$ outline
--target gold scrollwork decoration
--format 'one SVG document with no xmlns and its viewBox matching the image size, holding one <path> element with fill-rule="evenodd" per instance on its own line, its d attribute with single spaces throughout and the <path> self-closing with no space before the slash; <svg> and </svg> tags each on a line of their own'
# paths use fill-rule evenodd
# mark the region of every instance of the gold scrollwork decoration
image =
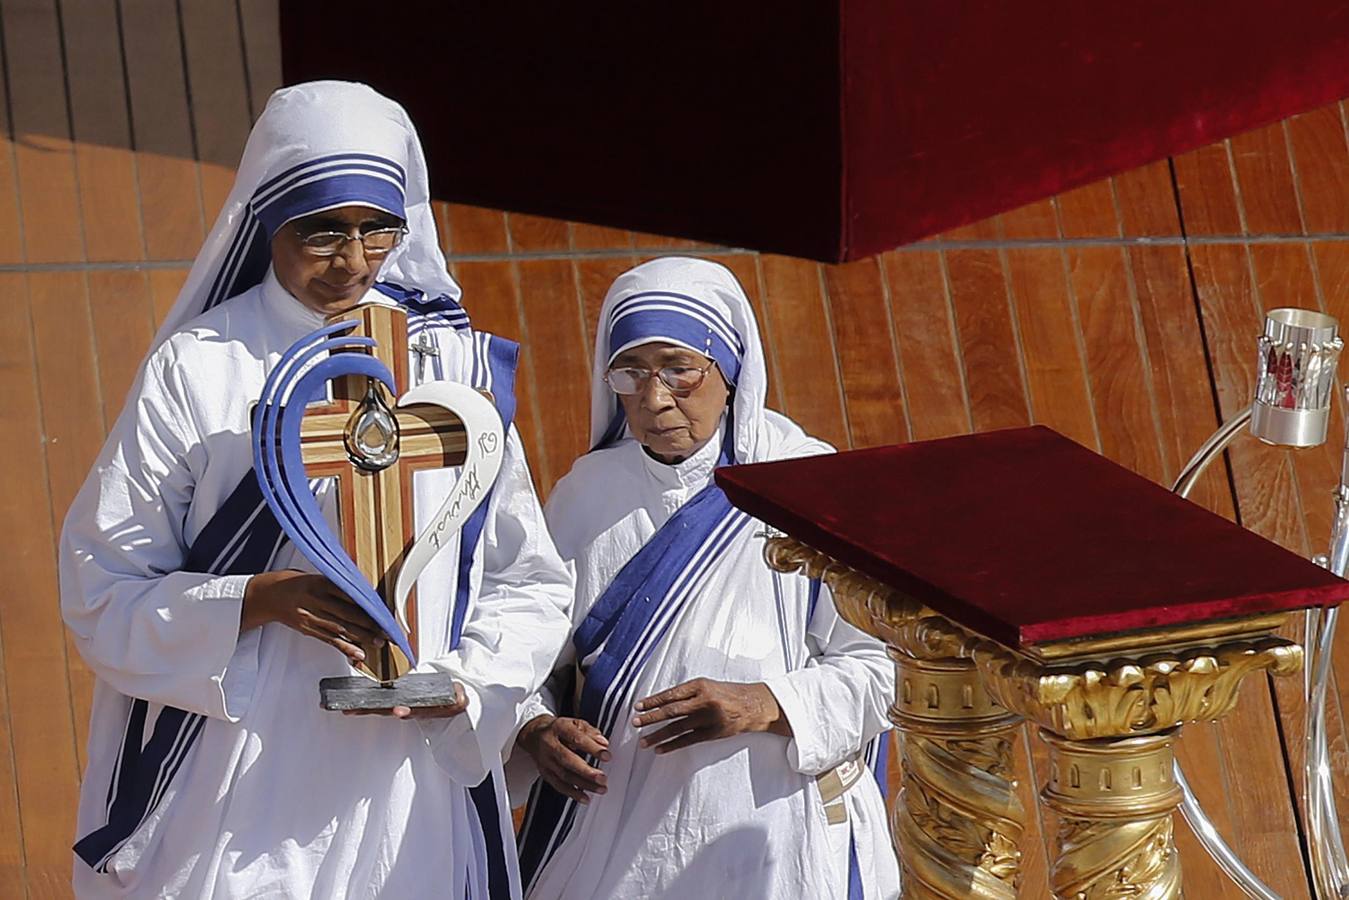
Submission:
<svg viewBox="0 0 1349 900">
<path fill-rule="evenodd" d="M 1289 675 L 1301 669 L 1302 647 L 1277 637 L 1257 641 L 1227 644 L 1214 648 L 1198 648 L 1175 654 L 1156 654 L 1136 661 L 1118 660 L 1104 665 L 1095 663 L 1059 668 L 1029 662 L 985 641 L 972 648 L 973 657 L 984 675 L 987 689 L 1003 706 L 1064 737 L 1078 740 L 1158 732 L 1187 722 L 1217 720 L 1234 708 L 1242 681 L 1253 672 L 1266 670 L 1276 675 Z"/>
<path fill-rule="evenodd" d="M 764 550 L 765 559 L 770 568 L 783 572 L 799 572 L 811 578 L 819 579 L 830 588 L 835 606 L 841 616 L 853 626 L 895 645 L 892 639 L 899 629 L 917 618 L 925 611 L 921 604 L 903 596 L 887 586 L 838 562 L 827 555 L 789 537 L 778 536 L 767 539 Z"/>
</svg>

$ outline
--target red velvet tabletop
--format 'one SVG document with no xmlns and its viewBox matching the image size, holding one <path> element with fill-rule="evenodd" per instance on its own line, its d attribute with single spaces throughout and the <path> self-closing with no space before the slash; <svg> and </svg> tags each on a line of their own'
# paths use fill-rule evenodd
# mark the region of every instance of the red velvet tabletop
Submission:
<svg viewBox="0 0 1349 900">
<path fill-rule="evenodd" d="M 723 468 L 716 476 L 732 503 L 781 531 L 909 595 L 964 626 L 1011 647 L 1337 603 L 1349 597 L 1349 583 L 1261 537 L 1162 488 L 1045 427 L 1030 427 L 802 459 Z"/>
</svg>

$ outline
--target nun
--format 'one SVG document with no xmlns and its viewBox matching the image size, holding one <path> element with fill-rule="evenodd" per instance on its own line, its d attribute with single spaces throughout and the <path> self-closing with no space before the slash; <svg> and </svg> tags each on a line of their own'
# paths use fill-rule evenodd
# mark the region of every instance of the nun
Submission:
<svg viewBox="0 0 1349 900">
<path fill-rule="evenodd" d="M 578 583 L 572 640 L 555 675 L 527 708 L 508 771 L 515 792 L 532 784 L 520 845 L 526 895 L 538 899 L 725 897 L 837 900 L 897 897 L 899 877 L 881 787 L 894 673 L 882 644 L 843 621 L 820 583 L 772 571 L 763 560 L 765 526 L 732 507 L 712 479 L 716 467 L 832 452 L 788 419 L 765 408 L 766 372 L 757 326 L 745 292 L 727 268 L 705 259 L 663 258 L 636 267 L 617 278 L 602 305 L 592 373 L 591 449 L 556 486 L 545 513 L 562 558 L 574 564 Z"/>
<path fill-rule="evenodd" d="M 501 764 L 524 703 L 546 678 L 568 632 L 573 580 L 548 535 L 513 421 L 516 345 L 472 328 L 438 246 L 420 140 L 402 107 L 361 84 L 316 81 L 274 93 L 251 133 L 233 187 L 65 523 L 59 552 L 63 617 L 96 680 L 72 882 L 79 897 L 511 898 L 521 893 Z M 450 673 L 462 688 L 454 703 L 413 714 L 346 716 L 319 708 L 316 685 L 324 676 L 347 675 L 374 634 L 373 623 L 289 546 L 262 499 L 252 468 L 250 414 L 270 370 L 291 344 L 362 301 L 401 305 L 417 338 L 410 378 L 460 381 L 491 392 L 507 430 L 505 458 L 498 482 L 455 544 L 441 552 L 418 580 L 420 668 Z M 454 483 L 452 471 L 418 473 L 413 498 L 419 532 Z M 335 524 L 335 485 L 315 484 L 325 515 Z"/>
</svg>

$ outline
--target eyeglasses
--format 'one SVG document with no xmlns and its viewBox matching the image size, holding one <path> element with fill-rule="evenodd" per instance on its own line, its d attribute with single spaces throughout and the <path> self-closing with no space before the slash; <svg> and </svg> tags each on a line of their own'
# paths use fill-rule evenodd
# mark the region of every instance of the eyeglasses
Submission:
<svg viewBox="0 0 1349 900">
<path fill-rule="evenodd" d="M 653 375 L 657 376 L 662 384 L 674 395 L 684 397 L 698 389 L 703 382 L 708 371 L 717 364 L 710 360 L 707 365 L 701 368 L 692 366 L 668 366 L 655 370 L 639 367 L 617 367 L 608 369 L 603 377 L 605 381 L 616 394 L 629 395 L 642 393 Z"/>
<path fill-rule="evenodd" d="M 400 226 L 381 228 L 353 235 L 347 233 L 332 231 L 325 231 L 306 233 L 296 230 L 305 252 L 315 257 L 329 257 L 337 255 L 345 246 L 348 241 L 356 240 L 362 244 L 365 255 L 372 257 L 383 256 L 399 245 L 402 239 L 408 232 L 406 226 Z"/>
</svg>

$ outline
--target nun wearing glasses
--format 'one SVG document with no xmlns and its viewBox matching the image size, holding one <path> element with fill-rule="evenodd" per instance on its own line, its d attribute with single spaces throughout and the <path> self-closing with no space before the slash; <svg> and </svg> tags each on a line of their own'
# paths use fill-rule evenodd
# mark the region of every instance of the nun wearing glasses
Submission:
<svg viewBox="0 0 1349 900">
<path fill-rule="evenodd" d="M 717 466 L 832 452 L 783 416 L 765 408 L 766 370 L 755 319 L 742 287 L 727 269 L 706 259 L 666 258 L 642 264 L 616 279 L 602 306 L 592 375 L 591 449 L 554 488 L 545 513 L 562 557 L 575 565 L 578 583 L 573 635 L 562 664 L 528 711 L 507 770 L 517 796 L 533 780 L 520 843 L 525 895 L 542 900 L 601 898 L 893 898 L 900 885 L 879 781 L 895 674 L 881 644 L 840 619 L 827 590 L 803 577 L 772 572 L 763 561 L 764 526 L 731 506 L 712 478 Z"/>
<path fill-rule="evenodd" d="M 439 250 L 421 147 L 403 108 L 362 85 L 318 81 L 274 93 L 249 137 L 234 187 L 65 522 L 60 552 L 61 608 L 80 653 L 97 677 L 78 819 L 73 884 L 80 897 L 512 898 L 521 894 L 501 765 L 522 705 L 546 678 L 568 633 L 573 580 L 547 533 L 513 420 L 515 345 L 472 329 Z M 318 707 L 319 680 L 345 674 L 377 637 L 373 622 L 294 551 L 265 504 L 251 466 L 250 411 L 283 352 L 336 314 L 363 302 L 398 304 L 408 312 L 411 380 L 451 379 L 490 390 L 506 427 L 507 445 L 500 479 L 456 542 L 439 553 L 418 581 L 417 656 L 423 666 L 453 674 L 461 691 L 447 707 L 350 717 Z M 418 473 L 413 499 L 419 532 L 454 483 L 452 471 Z M 335 485 L 315 484 L 325 515 L 335 523 Z"/>
</svg>

